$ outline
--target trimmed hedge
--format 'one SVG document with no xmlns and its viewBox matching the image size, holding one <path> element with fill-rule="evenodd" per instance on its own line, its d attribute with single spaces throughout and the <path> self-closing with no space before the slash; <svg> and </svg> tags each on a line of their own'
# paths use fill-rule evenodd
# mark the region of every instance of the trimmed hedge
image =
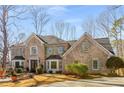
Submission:
<svg viewBox="0 0 124 93">
<path fill-rule="evenodd" d="M 70 64 L 65 67 L 65 68 L 69 73 L 74 74 L 81 76 L 87 75 L 86 74 L 88 70 L 88 67 L 87 66 L 83 64 L 79 64 L 78 62 L 78 64 L 74 63 L 75 64 Z"/>
</svg>

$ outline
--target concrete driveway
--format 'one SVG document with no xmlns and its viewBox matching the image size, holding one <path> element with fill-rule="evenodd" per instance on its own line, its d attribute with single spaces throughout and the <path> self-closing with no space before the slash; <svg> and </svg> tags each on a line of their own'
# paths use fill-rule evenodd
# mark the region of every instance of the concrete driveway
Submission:
<svg viewBox="0 0 124 93">
<path fill-rule="evenodd" d="M 101 77 L 103 78 L 89 79 L 82 79 L 74 81 L 69 81 L 57 82 L 49 84 L 40 85 L 39 87 L 123 87 L 124 85 L 124 77 Z"/>
</svg>

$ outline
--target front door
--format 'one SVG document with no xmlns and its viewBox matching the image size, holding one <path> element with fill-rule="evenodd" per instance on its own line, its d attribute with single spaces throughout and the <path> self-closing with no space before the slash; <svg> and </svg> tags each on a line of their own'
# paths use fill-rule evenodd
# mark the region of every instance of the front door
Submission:
<svg viewBox="0 0 124 93">
<path fill-rule="evenodd" d="M 20 65 L 18 60 L 17 62 L 16 60 L 15 64 L 15 68 L 19 68 Z"/>
<path fill-rule="evenodd" d="M 39 61 L 36 60 L 32 60 L 30 61 L 31 63 L 30 62 L 31 66 L 30 71 L 35 73 L 36 71 L 36 67 L 38 66 L 37 62 Z"/>
</svg>

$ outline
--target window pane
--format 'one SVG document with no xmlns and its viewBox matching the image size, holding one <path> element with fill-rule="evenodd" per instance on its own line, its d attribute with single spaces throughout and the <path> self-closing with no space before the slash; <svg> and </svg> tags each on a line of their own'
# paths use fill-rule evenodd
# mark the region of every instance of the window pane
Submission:
<svg viewBox="0 0 124 93">
<path fill-rule="evenodd" d="M 98 69 L 98 62 L 99 61 L 95 60 L 93 62 L 93 69 Z"/>
<path fill-rule="evenodd" d="M 82 47 L 81 51 L 82 49 L 82 52 L 87 52 L 91 45 L 90 42 L 86 41 L 85 40 L 82 44 L 81 49 Z"/>
<path fill-rule="evenodd" d="M 56 69 L 57 66 L 56 61 L 51 61 L 51 69 Z"/>
<path fill-rule="evenodd" d="M 64 47 L 59 47 L 58 49 L 58 53 L 62 54 L 64 51 Z"/>
<path fill-rule="evenodd" d="M 23 48 L 20 48 L 19 51 L 19 55 L 22 56 L 23 54 Z"/>
<path fill-rule="evenodd" d="M 31 48 L 32 54 L 36 54 L 37 52 L 36 47 L 33 47 Z"/>
<path fill-rule="evenodd" d="M 47 48 L 47 53 L 50 54 L 52 53 L 52 48 Z"/>
</svg>

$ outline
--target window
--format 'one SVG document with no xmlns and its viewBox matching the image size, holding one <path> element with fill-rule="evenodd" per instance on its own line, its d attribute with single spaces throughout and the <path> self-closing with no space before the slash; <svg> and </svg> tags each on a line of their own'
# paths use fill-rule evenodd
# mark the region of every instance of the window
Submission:
<svg viewBox="0 0 124 93">
<path fill-rule="evenodd" d="M 51 61 L 51 69 L 56 69 L 57 67 L 56 61 Z"/>
<path fill-rule="evenodd" d="M 52 53 L 52 48 L 47 48 L 47 53 L 50 54 Z"/>
<path fill-rule="evenodd" d="M 58 49 L 58 53 L 61 54 L 64 52 L 64 47 L 59 47 Z"/>
<path fill-rule="evenodd" d="M 99 63 L 97 59 L 95 59 L 94 61 L 93 59 L 92 68 L 94 70 L 98 70 L 99 68 Z"/>
<path fill-rule="evenodd" d="M 38 47 L 34 46 L 32 47 L 31 48 L 31 55 L 36 55 L 37 53 L 37 48 Z"/>
<path fill-rule="evenodd" d="M 19 55 L 22 56 L 23 54 L 23 48 L 19 48 Z"/>
<path fill-rule="evenodd" d="M 90 42 L 86 41 L 85 40 L 82 44 L 81 49 L 82 47 L 81 51 L 82 49 L 82 52 L 87 52 L 91 45 Z"/>
</svg>

